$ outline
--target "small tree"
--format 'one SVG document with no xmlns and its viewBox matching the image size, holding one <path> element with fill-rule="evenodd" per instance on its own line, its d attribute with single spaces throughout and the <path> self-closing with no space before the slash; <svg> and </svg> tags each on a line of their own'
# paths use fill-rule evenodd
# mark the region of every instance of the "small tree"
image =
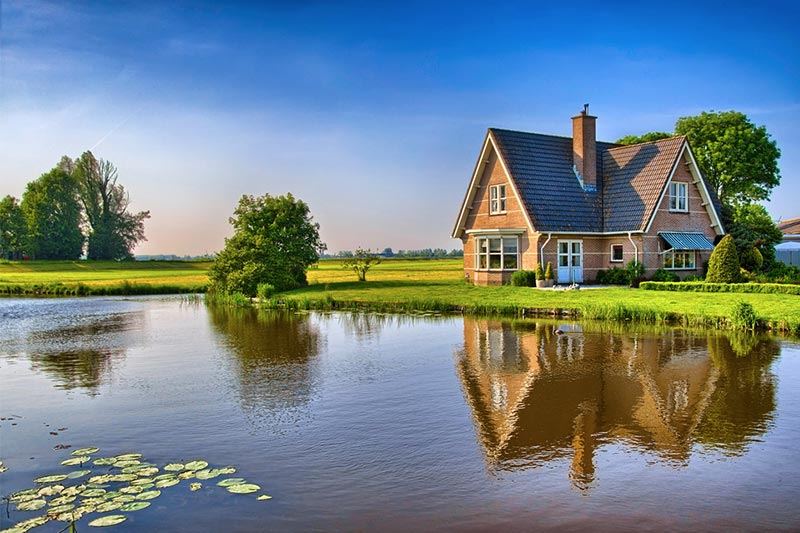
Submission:
<svg viewBox="0 0 800 533">
<path fill-rule="evenodd" d="M 546 265 L 545 271 L 544 275 L 546 280 L 554 280 L 554 276 L 552 266 L 552 264 L 549 260 Z"/>
<path fill-rule="evenodd" d="M 758 272 L 762 267 L 764 260 L 761 253 L 757 247 L 753 247 L 744 251 L 739 258 L 741 267 L 750 272 Z"/>
<path fill-rule="evenodd" d="M 366 273 L 373 266 L 381 263 L 381 259 L 379 255 L 373 253 L 368 249 L 366 250 L 359 248 L 353 253 L 352 258 L 346 259 L 342 264 L 342 268 L 352 270 L 356 273 L 358 280 L 362 282 L 366 281 Z"/>
<path fill-rule="evenodd" d="M 644 275 L 646 271 L 644 265 L 640 262 L 634 259 L 628 262 L 626 266 L 625 270 L 629 279 L 629 283 L 633 286 L 638 287 L 638 282 Z"/>
<path fill-rule="evenodd" d="M 735 243 L 732 236 L 728 234 L 716 246 L 709 259 L 708 272 L 706 276 L 706 282 L 713 283 L 737 283 L 740 277 L 740 266 Z"/>
<path fill-rule="evenodd" d="M 545 277 L 545 273 L 541 263 L 537 263 L 536 274 L 536 280 L 542 280 L 546 279 Z"/>
</svg>

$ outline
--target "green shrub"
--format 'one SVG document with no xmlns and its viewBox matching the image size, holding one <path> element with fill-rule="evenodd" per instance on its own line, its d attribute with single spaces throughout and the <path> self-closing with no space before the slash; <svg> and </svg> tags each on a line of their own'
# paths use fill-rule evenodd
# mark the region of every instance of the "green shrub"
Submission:
<svg viewBox="0 0 800 533">
<path fill-rule="evenodd" d="M 630 281 L 629 273 L 625 270 L 617 267 L 613 267 L 607 270 L 598 272 L 596 280 L 596 283 L 604 285 L 628 285 Z"/>
<path fill-rule="evenodd" d="M 680 280 L 677 274 L 671 271 L 669 271 L 663 268 L 658 268 L 655 272 L 652 277 L 652 281 L 665 282 L 676 282 Z"/>
<path fill-rule="evenodd" d="M 718 243 L 711 255 L 709 262 L 708 271 L 706 277 L 706 282 L 711 283 L 737 283 L 740 278 L 740 266 L 735 244 L 733 237 L 729 233 Z"/>
<path fill-rule="evenodd" d="M 647 290 L 654 290 L 684 292 L 717 292 L 740 293 L 779 294 L 800 295 L 800 286 L 787 284 L 763 283 L 740 283 L 732 284 L 700 282 L 664 282 L 649 281 L 640 283 L 640 288 Z"/>
<path fill-rule="evenodd" d="M 275 288 L 272 284 L 266 283 L 259 283 L 257 286 L 256 296 L 261 300 L 266 300 L 272 297 L 275 292 L 276 292 Z"/>
<path fill-rule="evenodd" d="M 546 265 L 545 274 L 545 279 L 550 280 L 554 280 L 554 276 L 552 266 L 552 264 L 549 260 Z"/>
<path fill-rule="evenodd" d="M 518 270 L 513 273 L 511 277 L 511 285 L 516 286 L 530 287 L 535 286 L 536 279 L 536 275 L 535 271 L 527 270 Z"/>
<path fill-rule="evenodd" d="M 758 324 L 759 320 L 752 305 L 746 302 L 740 301 L 735 306 L 731 315 L 731 323 L 735 329 L 755 330 Z"/>
<path fill-rule="evenodd" d="M 753 247 L 743 251 L 739 258 L 740 262 L 740 266 L 749 272 L 756 272 L 760 271 L 764 262 L 763 256 L 757 247 Z"/>
<path fill-rule="evenodd" d="M 541 263 L 538 263 L 537 266 L 535 274 L 536 276 L 536 280 L 543 280 L 545 279 L 545 275 L 544 270 Z"/>
<path fill-rule="evenodd" d="M 688 275 L 683 278 L 684 283 L 685 282 L 692 282 L 705 281 L 705 277 L 702 275 Z"/>
</svg>

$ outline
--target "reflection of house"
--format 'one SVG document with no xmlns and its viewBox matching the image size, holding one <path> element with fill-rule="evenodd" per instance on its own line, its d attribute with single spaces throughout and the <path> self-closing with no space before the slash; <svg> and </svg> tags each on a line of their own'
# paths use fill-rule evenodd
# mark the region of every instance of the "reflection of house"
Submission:
<svg viewBox="0 0 800 533">
<path fill-rule="evenodd" d="M 711 253 L 714 239 L 724 233 L 719 216 L 719 204 L 712 189 L 700 172 L 686 138 L 678 137 L 627 146 L 595 141 L 596 119 L 585 109 L 573 119 L 573 138 L 490 128 L 487 133 L 452 234 L 464 243 L 464 274 L 474 283 L 483 285 L 507 282 L 515 269 L 535 269 L 537 263 L 552 262 L 558 283 L 595 279 L 598 271 L 625 264 L 635 258 L 651 271 L 661 267 L 683 274 L 698 274 Z"/>
<path fill-rule="evenodd" d="M 509 323 L 464 319 L 464 349 L 458 362 L 459 375 L 488 459 L 497 469 L 535 466 L 555 459 L 571 457 L 571 477 L 578 487 L 584 487 L 594 479 L 594 450 L 602 443 L 619 441 L 648 450 L 668 460 L 686 461 L 691 453 L 691 435 L 703 417 L 707 403 L 716 386 L 718 372 L 704 348 L 705 340 L 679 336 L 643 337 L 632 335 L 585 335 L 578 330 L 555 336 L 547 327 L 517 333 Z"/>
</svg>

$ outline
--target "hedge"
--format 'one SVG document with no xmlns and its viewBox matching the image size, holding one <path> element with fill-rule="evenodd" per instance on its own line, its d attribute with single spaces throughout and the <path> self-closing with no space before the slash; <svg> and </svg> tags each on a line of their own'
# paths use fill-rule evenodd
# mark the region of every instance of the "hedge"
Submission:
<svg viewBox="0 0 800 533">
<path fill-rule="evenodd" d="M 652 290 L 686 292 L 713 292 L 746 293 L 779 294 L 800 295 L 800 285 L 792 285 L 769 283 L 737 283 L 733 284 L 723 283 L 693 282 L 662 282 L 648 281 L 640 283 L 640 288 L 646 290 Z"/>
</svg>

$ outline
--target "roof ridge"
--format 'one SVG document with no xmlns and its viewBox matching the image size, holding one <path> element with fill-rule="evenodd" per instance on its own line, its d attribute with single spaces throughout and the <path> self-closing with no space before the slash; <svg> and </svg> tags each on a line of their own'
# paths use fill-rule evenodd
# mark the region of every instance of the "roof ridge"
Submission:
<svg viewBox="0 0 800 533">
<path fill-rule="evenodd" d="M 573 141 L 573 137 L 535 132 L 531 132 L 504 128 L 490 127 L 489 126 L 488 130 L 493 131 L 500 131 L 504 132 L 517 133 L 527 135 L 533 135 L 541 137 L 547 137 L 566 140 Z M 597 143 L 612 145 L 617 145 L 614 142 L 597 140 Z"/>
</svg>

